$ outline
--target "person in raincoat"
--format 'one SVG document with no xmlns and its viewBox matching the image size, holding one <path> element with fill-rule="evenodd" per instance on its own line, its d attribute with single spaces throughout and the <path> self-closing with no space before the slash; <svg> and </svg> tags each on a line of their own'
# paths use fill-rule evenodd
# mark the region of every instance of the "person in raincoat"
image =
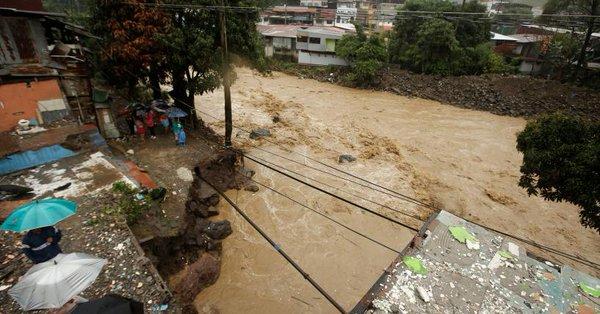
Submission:
<svg viewBox="0 0 600 314">
<path fill-rule="evenodd" d="M 184 146 L 186 142 L 186 134 L 183 128 L 182 127 L 177 135 L 177 145 L 180 146 Z"/>
<path fill-rule="evenodd" d="M 178 136 L 180 132 L 183 128 L 180 122 L 178 121 L 174 121 L 172 124 L 172 130 L 175 137 L 175 141 L 178 141 Z"/>
<path fill-rule="evenodd" d="M 26 256 L 35 264 L 45 262 L 55 257 L 62 252 L 58 244 L 62 237 L 61 231 L 57 227 L 51 226 L 29 230 L 22 240 L 22 249 Z"/>
</svg>

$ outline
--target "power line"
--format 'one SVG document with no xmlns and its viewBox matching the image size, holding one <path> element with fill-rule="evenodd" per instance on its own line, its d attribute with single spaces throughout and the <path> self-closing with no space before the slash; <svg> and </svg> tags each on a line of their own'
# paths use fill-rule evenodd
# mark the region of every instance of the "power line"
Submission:
<svg viewBox="0 0 600 314">
<path fill-rule="evenodd" d="M 255 159 L 254 158 L 244 154 L 245 157 L 265 167 L 283 175 L 298 182 L 302 183 L 312 188 L 330 196 L 354 206 L 358 208 L 396 224 L 400 225 L 414 231 L 420 231 L 416 228 L 394 219 L 374 211 L 350 200 L 344 198 L 336 194 L 323 189 L 307 182 L 297 178 L 282 171 Z"/>
<path fill-rule="evenodd" d="M 340 222 L 305 204 L 289 196 L 284 193 L 277 190 L 269 186 L 257 181 L 252 178 L 247 178 L 257 184 L 283 197 L 284 197 L 300 206 L 310 210 L 323 217 L 344 228 L 366 239 L 387 249 L 393 252 L 400 254 L 401 252 L 397 250 L 392 248 L 387 245 L 364 234 Z"/>
<path fill-rule="evenodd" d="M 294 171 L 261 158 L 250 155 L 247 155 L 256 158 L 271 165 L 284 169 L 284 170 L 306 179 L 311 180 L 318 183 L 323 185 L 345 193 L 352 196 L 379 206 L 409 217 L 419 221 L 424 222 L 419 216 L 413 215 L 380 203 L 352 193 L 346 191 L 339 187 L 336 187 L 324 182 L 315 179 L 302 174 L 298 172 Z"/>
<path fill-rule="evenodd" d="M 316 289 L 341 313 L 347 313 L 343 307 L 336 301 L 316 282 L 282 249 L 280 245 L 275 242 L 242 210 L 226 195 L 207 180 L 201 177 L 199 178 L 205 182 L 227 201 L 261 236 L 282 256 Z"/>
</svg>

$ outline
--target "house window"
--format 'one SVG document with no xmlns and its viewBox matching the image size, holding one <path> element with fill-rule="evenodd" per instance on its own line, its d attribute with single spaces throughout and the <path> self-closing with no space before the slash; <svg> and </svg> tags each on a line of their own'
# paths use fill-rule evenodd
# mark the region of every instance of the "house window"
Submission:
<svg viewBox="0 0 600 314">
<path fill-rule="evenodd" d="M 304 43 L 308 42 L 308 37 L 306 36 L 300 36 L 297 38 L 297 42 L 302 42 Z"/>
<path fill-rule="evenodd" d="M 312 44 L 319 44 L 321 43 L 321 39 L 319 38 L 312 37 L 309 39 L 309 43 Z"/>
</svg>

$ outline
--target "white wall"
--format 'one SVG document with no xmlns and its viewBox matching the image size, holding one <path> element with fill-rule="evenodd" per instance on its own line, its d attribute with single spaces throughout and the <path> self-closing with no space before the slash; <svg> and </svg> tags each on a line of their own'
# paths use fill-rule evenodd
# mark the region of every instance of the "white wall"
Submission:
<svg viewBox="0 0 600 314">
<path fill-rule="evenodd" d="M 298 63 L 302 64 L 325 65 L 347 65 L 347 62 L 343 59 L 333 54 L 329 54 L 314 52 L 299 51 L 298 59 Z"/>
</svg>

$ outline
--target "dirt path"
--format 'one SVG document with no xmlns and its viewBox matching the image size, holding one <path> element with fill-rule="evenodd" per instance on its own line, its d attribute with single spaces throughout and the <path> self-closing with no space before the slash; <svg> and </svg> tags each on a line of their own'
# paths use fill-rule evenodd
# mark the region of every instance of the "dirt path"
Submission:
<svg viewBox="0 0 600 314">
<path fill-rule="evenodd" d="M 270 78 L 261 77 L 246 69 L 238 69 L 238 81 L 233 87 L 234 124 L 247 129 L 262 127 L 270 129 L 275 142 L 333 165 L 341 152 L 357 156 L 358 161 L 338 167 L 390 188 L 440 206 L 457 215 L 596 261 L 600 260 L 600 236 L 579 224 L 577 208 L 569 204 L 547 202 L 539 198 L 528 197 L 525 191 L 517 186 L 521 156 L 515 149 L 516 133 L 524 127 L 525 120 L 452 107 L 431 101 L 343 87 L 276 73 Z M 262 188 L 259 192 L 233 191 L 230 195 L 319 282 L 347 308 L 351 308 L 373 283 L 396 254 L 381 248 L 340 228 L 288 201 Z M 224 241 L 223 269 L 219 281 L 199 295 L 196 301 L 198 309 L 205 312 L 215 309 L 230 313 L 242 310 L 304 312 L 334 312 L 331 307 L 245 223 L 222 202 L 221 212 L 232 221 L 235 233 Z M 256 179 L 311 205 L 395 248 L 401 249 L 411 237 L 410 230 L 395 226 L 301 186 L 249 161 L 248 167 L 257 172 Z M 429 211 L 391 197 L 327 176 L 246 146 L 251 153 L 335 186 L 358 193 L 379 203 L 426 217 Z M 222 91 L 197 98 L 198 109 L 222 118 Z M 253 143 L 314 166 L 320 166 L 299 156 L 283 152 L 269 143 L 261 141 Z M 240 145 L 247 141 L 248 134 L 235 130 L 236 142 Z M 205 120 L 222 132 L 222 123 L 201 114 Z M 391 216 L 391 212 L 358 199 L 363 204 Z M 397 216 L 417 226 L 417 222 Z M 280 122 L 272 122 L 275 115 L 279 116 Z M 569 260 L 557 259 L 561 263 L 569 264 Z M 583 266 L 570 264 L 584 271 Z"/>
</svg>

